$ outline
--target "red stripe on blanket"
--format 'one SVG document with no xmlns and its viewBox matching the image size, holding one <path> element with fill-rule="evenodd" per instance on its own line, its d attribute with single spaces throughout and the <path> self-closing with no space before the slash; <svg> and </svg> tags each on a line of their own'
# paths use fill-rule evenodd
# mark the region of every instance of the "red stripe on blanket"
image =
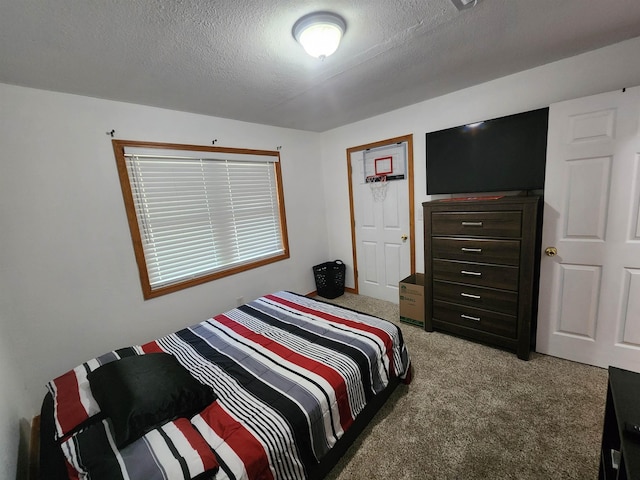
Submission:
<svg viewBox="0 0 640 480">
<path fill-rule="evenodd" d="M 216 321 L 226 326 L 243 337 L 256 343 L 286 360 L 291 362 L 307 370 L 316 374 L 326 380 L 334 390 L 340 418 L 340 422 L 344 432 L 350 427 L 353 422 L 353 417 L 348 398 L 348 394 L 345 379 L 334 369 L 313 359 L 292 350 L 272 339 L 266 337 L 249 329 L 223 314 L 214 317 Z"/>
<path fill-rule="evenodd" d="M 141 346 L 141 347 L 145 354 L 152 353 L 163 353 L 164 351 L 158 344 L 155 340 Z"/>
<path fill-rule="evenodd" d="M 215 456 L 208 444 L 197 431 L 187 418 L 179 418 L 173 422 L 176 427 L 184 436 L 194 450 L 195 450 L 202 461 L 204 466 L 204 471 L 208 471 L 218 467 L 218 463 Z"/>
<path fill-rule="evenodd" d="M 77 470 L 65 459 L 65 464 L 68 475 L 70 480 L 80 480 L 79 474 Z M 44 476 L 41 478 L 45 478 Z"/>
<path fill-rule="evenodd" d="M 68 432 L 84 421 L 88 419 L 88 414 L 80 398 L 78 381 L 74 370 L 72 370 L 53 380 L 56 390 L 56 404 L 55 406 L 57 419 L 63 433 Z"/>
<path fill-rule="evenodd" d="M 273 474 L 270 468 L 267 454 L 263 446 L 242 424 L 238 422 L 223 409 L 218 402 L 214 402 L 199 414 L 207 424 L 226 444 L 242 461 L 247 472 L 249 480 L 274 480 Z"/>
<path fill-rule="evenodd" d="M 365 323 L 351 320 L 298 304 L 277 296 L 270 294 L 264 297 L 303 313 L 308 314 L 322 318 L 328 321 L 340 324 L 375 335 L 382 341 L 385 346 L 387 358 L 388 356 L 392 376 L 397 376 L 394 363 L 393 354 L 393 340 L 386 331 Z"/>
</svg>

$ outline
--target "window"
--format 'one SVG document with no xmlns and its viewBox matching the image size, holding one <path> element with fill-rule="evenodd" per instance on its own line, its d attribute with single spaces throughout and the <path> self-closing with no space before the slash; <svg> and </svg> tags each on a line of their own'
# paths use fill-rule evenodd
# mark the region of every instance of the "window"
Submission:
<svg viewBox="0 0 640 480">
<path fill-rule="evenodd" d="M 278 152 L 267 151 L 112 140 L 126 209 L 145 300 L 151 298 L 277 261 L 289 258 L 280 165 Z"/>
</svg>

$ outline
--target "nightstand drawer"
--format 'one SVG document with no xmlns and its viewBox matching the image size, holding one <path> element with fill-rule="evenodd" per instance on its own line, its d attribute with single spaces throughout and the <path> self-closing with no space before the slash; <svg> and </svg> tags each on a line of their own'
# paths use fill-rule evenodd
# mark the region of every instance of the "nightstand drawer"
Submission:
<svg viewBox="0 0 640 480">
<path fill-rule="evenodd" d="M 432 235 L 439 235 L 491 236 L 496 237 L 520 237 L 521 233 L 521 212 L 513 211 L 507 211 L 505 212 L 434 212 L 431 217 Z"/>
<path fill-rule="evenodd" d="M 432 254 L 433 258 L 457 260 L 473 262 L 501 264 L 519 266 L 520 256 L 520 240 L 496 240 L 478 239 L 456 238 L 444 237 L 444 238 L 432 238 Z"/>
<path fill-rule="evenodd" d="M 518 291 L 518 282 L 519 268 L 511 266 L 504 266 L 464 262 L 433 259 L 432 264 L 432 273 L 434 279 L 481 286 L 514 291 Z"/>
<path fill-rule="evenodd" d="M 433 318 L 453 324 L 487 332 L 506 337 L 513 338 L 517 338 L 517 317 L 459 305 L 438 301 L 434 301 L 433 308 Z"/>
<path fill-rule="evenodd" d="M 433 296 L 434 300 L 438 300 L 465 305 L 486 310 L 490 310 L 516 316 L 518 312 L 518 294 L 514 291 L 497 290 L 488 288 L 478 287 L 462 284 L 439 281 L 433 281 Z"/>
</svg>

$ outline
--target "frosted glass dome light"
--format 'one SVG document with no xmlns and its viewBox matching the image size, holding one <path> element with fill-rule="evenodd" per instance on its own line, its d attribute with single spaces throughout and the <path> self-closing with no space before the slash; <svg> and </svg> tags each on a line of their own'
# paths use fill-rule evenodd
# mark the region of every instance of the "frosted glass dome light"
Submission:
<svg viewBox="0 0 640 480">
<path fill-rule="evenodd" d="M 326 12 L 318 12 L 304 16 L 296 22 L 293 28 L 293 35 L 296 39 L 303 47 L 308 54 L 316 58 L 323 59 L 336 51 L 343 35 L 346 29 L 346 22 L 338 15 Z"/>
</svg>

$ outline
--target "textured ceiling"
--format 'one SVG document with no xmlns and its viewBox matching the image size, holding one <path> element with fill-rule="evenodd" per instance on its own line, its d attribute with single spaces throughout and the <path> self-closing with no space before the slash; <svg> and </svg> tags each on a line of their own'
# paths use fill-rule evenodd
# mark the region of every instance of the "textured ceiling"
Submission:
<svg viewBox="0 0 640 480">
<path fill-rule="evenodd" d="M 474 8 L 459 12 L 449 0 L 172 0 L 0 0 L 0 82 L 174 109 L 258 123 L 320 132 L 466 87 L 640 35 L 640 0 L 483 0 Z M 337 53 L 323 61 L 308 57 L 292 37 L 291 29 L 297 18 L 319 9 L 339 13 L 347 21 L 347 32 Z"/>
</svg>

